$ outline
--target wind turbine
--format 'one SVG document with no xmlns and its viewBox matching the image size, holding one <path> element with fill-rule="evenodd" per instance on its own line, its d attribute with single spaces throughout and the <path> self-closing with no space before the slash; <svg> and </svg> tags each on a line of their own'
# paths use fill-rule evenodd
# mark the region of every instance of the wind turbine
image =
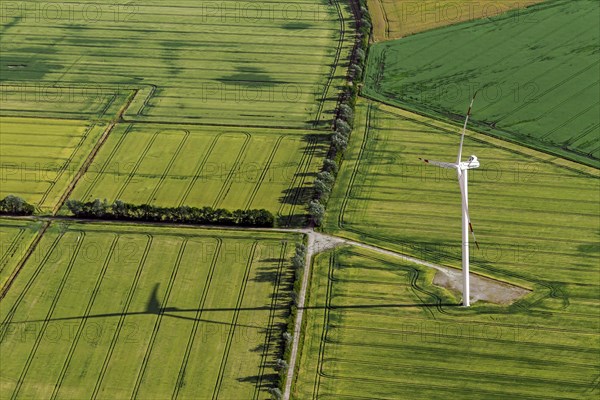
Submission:
<svg viewBox="0 0 600 400">
<path fill-rule="evenodd" d="M 455 163 L 435 161 L 420 158 L 423 162 L 443 168 L 450 169 L 456 169 L 461 192 L 462 204 L 462 262 L 463 284 L 463 306 L 470 307 L 470 291 L 469 268 L 469 230 L 473 236 L 473 240 L 479 250 L 479 246 L 475 237 L 469 215 L 468 204 L 468 185 L 467 174 L 468 170 L 478 168 L 480 164 L 476 156 L 471 155 L 466 162 L 462 162 L 462 150 L 466 129 L 473 105 L 477 92 L 475 92 L 472 99 L 465 119 L 460 141 L 458 156 Z"/>
</svg>

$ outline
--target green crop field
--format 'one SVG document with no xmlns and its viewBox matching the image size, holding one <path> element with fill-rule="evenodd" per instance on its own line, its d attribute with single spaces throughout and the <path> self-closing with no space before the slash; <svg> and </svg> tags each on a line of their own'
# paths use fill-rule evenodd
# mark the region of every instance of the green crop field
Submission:
<svg viewBox="0 0 600 400">
<path fill-rule="evenodd" d="M 121 225 L 74 225 L 54 224 L 49 229 L 15 281 L 0 307 L 2 321 L 0 397 L 5 398 L 246 398 L 267 398 L 266 385 L 271 386 L 275 375 L 272 367 L 278 353 L 289 300 L 289 287 L 292 274 L 289 260 L 299 236 L 295 234 L 242 233 L 231 231 L 137 227 Z"/>
<path fill-rule="evenodd" d="M 352 247 L 321 255 L 316 258 L 313 271 L 299 373 L 293 393 L 295 399 L 396 399 L 401 398 L 422 399 L 460 398 L 477 399 L 596 399 L 598 392 L 598 299 L 591 301 L 584 287 L 572 288 L 568 310 L 557 309 L 552 296 L 526 298 L 510 307 L 504 307 L 477 303 L 469 309 L 459 307 L 457 299 L 431 283 L 434 271 Z M 587 274 L 582 267 L 572 273 L 583 282 Z"/>
<path fill-rule="evenodd" d="M 594 166 L 600 166 L 600 93 L 600 63 L 598 59 L 600 6 L 597 1 L 576 0 L 546 2 L 485 20 L 476 20 L 418 34 L 399 40 L 376 44 L 370 50 L 364 93 L 369 97 L 442 119 L 462 122 L 469 101 L 475 89 L 482 88 L 473 111 L 473 127 L 478 130 Z"/>
<path fill-rule="evenodd" d="M 284 224 L 295 214 L 304 214 L 304 203 L 313 183 L 311 177 L 318 172 L 327 149 L 317 135 L 310 136 L 310 131 L 302 131 L 267 129 L 241 129 L 188 126 L 177 129 L 150 124 L 136 125 L 122 125 L 113 132 L 74 192 L 72 198 L 88 201 L 97 198 L 106 198 L 110 201 L 117 199 L 137 204 L 155 204 L 163 206 L 177 206 L 181 205 L 222 207 L 230 209 L 266 208 L 280 215 Z"/>
<path fill-rule="evenodd" d="M 39 227 L 40 224 L 0 219 L 0 291 L 7 280 L 13 272 L 16 266 L 26 251 Z"/>
<path fill-rule="evenodd" d="M 240 3 L 232 0 L 213 2 L 184 0 L 171 5 L 157 0 L 142 3 L 116 3 L 106 0 L 91 3 L 39 1 L 11 2 L 2 7 L 2 57 L 0 69 L 2 83 L 11 89 L 20 84 L 30 88 L 62 86 L 89 95 L 95 91 L 136 89 L 141 92 L 124 116 L 134 120 L 174 123 L 185 122 L 203 124 L 308 128 L 330 119 L 328 114 L 335 108 L 337 88 L 346 71 L 336 68 L 337 61 L 347 53 L 340 16 L 347 12 L 335 3 L 324 1 L 287 0 L 283 2 Z M 59 109 L 63 101 L 49 100 Z"/>
</svg>

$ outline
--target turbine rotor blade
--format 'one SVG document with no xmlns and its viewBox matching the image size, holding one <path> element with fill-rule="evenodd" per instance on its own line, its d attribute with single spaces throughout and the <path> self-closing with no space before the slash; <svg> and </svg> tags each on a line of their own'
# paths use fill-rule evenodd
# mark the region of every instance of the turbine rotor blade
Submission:
<svg viewBox="0 0 600 400">
<path fill-rule="evenodd" d="M 458 156 L 457 160 L 457 164 L 461 162 L 462 156 L 463 142 L 464 144 L 464 138 L 468 121 L 471 115 L 472 108 L 478 91 L 475 91 L 468 109 L 464 123 L 460 141 Z"/>
<path fill-rule="evenodd" d="M 427 159 L 420 158 L 418 159 L 426 163 L 440 167 L 450 169 L 456 168 L 458 167 L 456 164 L 447 162 L 436 161 Z"/>
<path fill-rule="evenodd" d="M 473 240 L 478 250 L 480 249 L 478 242 L 474 233 L 469 212 L 468 204 L 467 204 L 465 196 L 465 192 L 463 184 L 461 177 L 462 171 L 458 168 L 459 184 L 461 192 L 461 200 L 464 210 L 466 210 L 467 217 L 469 228 L 469 229 L 473 238 Z"/>
</svg>

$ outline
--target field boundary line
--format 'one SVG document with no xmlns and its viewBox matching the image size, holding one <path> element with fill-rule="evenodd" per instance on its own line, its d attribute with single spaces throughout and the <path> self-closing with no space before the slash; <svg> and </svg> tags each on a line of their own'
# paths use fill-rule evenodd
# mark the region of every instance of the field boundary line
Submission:
<svg viewBox="0 0 600 400">
<path fill-rule="evenodd" d="M 101 148 L 104 144 L 115 126 L 123 120 L 123 115 L 131 104 L 139 91 L 139 89 L 135 89 L 129 96 L 125 104 L 120 109 L 116 118 L 110 122 L 88 156 L 87 158 L 57 203 L 52 212 L 53 215 L 56 215 L 65 202 L 69 198 L 75 187 L 80 180 L 87 171 Z"/>
</svg>

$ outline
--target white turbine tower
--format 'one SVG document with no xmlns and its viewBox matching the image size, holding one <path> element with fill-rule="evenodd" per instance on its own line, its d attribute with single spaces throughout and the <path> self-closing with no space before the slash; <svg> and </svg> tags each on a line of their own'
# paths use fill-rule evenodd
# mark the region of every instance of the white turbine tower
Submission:
<svg viewBox="0 0 600 400">
<path fill-rule="evenodd" d="M 470 104 L 465 120 L 461 136 L 457 160 L 455 163 L 441 162 L 424 159 L 420 159 L 427 163 L 443 168 L 457 170 L 459 185 L 461 190 L 462 204 L 462 261 L 463 283 L 463 306 L 470 307 L 470 292 L 469 269 L 469 229 L 473 237 L 475 243 L 478 249 L 479 246 L 476 240 L 470 220 L 468 206 L 468 189 L 467 170 L 477 168 L 481 165 L 476 156 L 472 155 L 466 162 L 461 162 L 464 138 L 468 121 L 471 114 L 471 111 L 477 92 L 475 92 Z"/>
</svg>

